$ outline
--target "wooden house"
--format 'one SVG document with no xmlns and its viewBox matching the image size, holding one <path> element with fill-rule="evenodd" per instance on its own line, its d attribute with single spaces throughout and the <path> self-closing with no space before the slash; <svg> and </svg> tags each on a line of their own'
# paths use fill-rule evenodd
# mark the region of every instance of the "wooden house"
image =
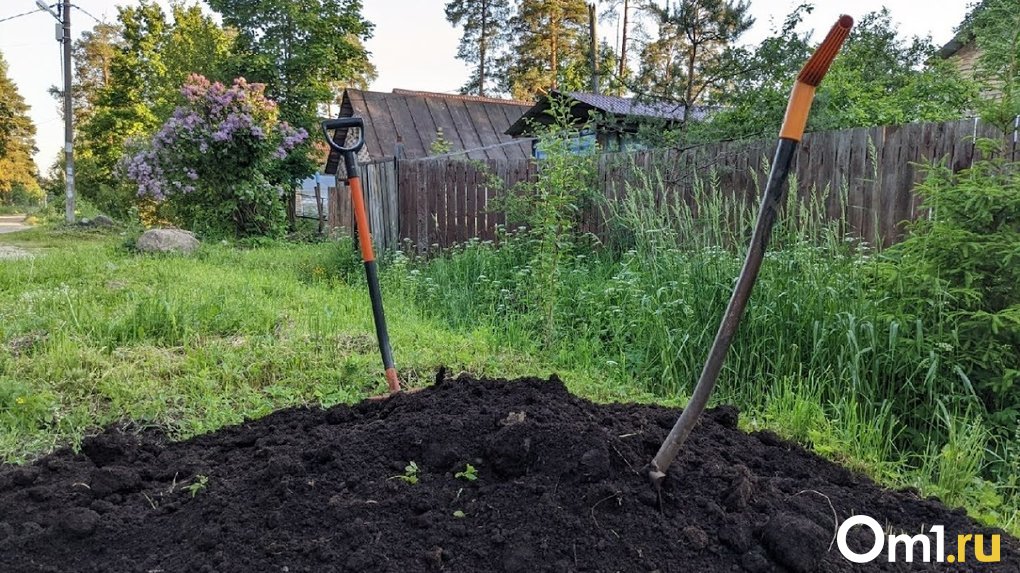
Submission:
<svg viewBox="0 0 1020 573">
<path fill-rule="evenodd" d="M 343 95 L 339 117 L 361 116 L 365 122 L 365 148 L 358 158 L 363 162 L 373 162 L 398 157 L 412 159 L 448 154 L 472 160 L 511 159 L 530 156 L 530 142 L 515 139 L 504 132 L 532 106 L 530 102 L 396 89 L 389 93 L 347 89 Z M 327 174 L 343 173 L 340 154 L 333 152 L 329 155 L 325 170 Z M 333 136 L 337 142 L 354 136 L 338 129 Z"/>
<path fill-rule="evenodd" d="M 638 99 L 585 92 L 563 92 L 554 90 L 542 97 L 524 114 L 508 128 L 506 133 L 514 137 L 532 137 L 537 125 L 548 125 L 555 120 L 550 112 L 557 100 L 570 105 L 569 116 L 572 122 L 579 125 L 591 122 L 591 132 L 581 135 L 583 139 L 598 143 L 600 148 L 607 151 L 614 151 L 641 148 L 636 138 L 640 126 L 644 123 L 652 123 L 667 129 L 681 124 L 685 118 L 684 106 L 668 102 L 645 102 Z M 691 109 L 687 116 L 687 121 L 699 121 L 705 119 L 711 110 L 703 105 Z"/>
<path fill-rule="evenodd" d="M 960 26 L 955 37 L 938 50 L 937 56 L 950 62 L 956 67 L 965 78 L 973 79 L 978 71 L 978 62 L 981 56 L 981 51 L 972 29 L 972 24 L 976 15 L 986 6 L 983 2 L 974 6 L 974 7 Z M 982 87 L 981 97 L 992 99 L 1002 97 L 1001 84 L 991 81 Z"/>
</svg>

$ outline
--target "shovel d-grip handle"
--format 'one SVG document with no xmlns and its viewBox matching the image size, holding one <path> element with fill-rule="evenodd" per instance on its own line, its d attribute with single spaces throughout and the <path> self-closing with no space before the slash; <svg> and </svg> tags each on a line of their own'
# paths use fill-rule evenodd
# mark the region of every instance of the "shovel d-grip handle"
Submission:
<svg viewBox="0 0 1020 573">
<path fill-rule="evenodd" d="M 360 117 L 345 117 L 343 118 L 330 119 L 322 121 L 322 127 L 325 138 L 329 146 L 334 150 L 341 153 L 358 153 L 365 144 L 364 135 L 364 120 Z M 351 147 L 346 147 L 334 141 L 330 134 L 331 131 L 339 129 L 349 129 L 352 128 L 358 128 L 359 138 Z"/>
<path fill-rule="evenodd" d="M 666 472 L 698 421 L 706 406 L 716 383 L 732 340 L 736 333 L 758 275 L 776 216 L 784 197 L 787 179 L 794 154 L 804 131 L 815 91 L 848 35 L 853 24 L 853 18 L 844 15 L 840 18 L 800 72 L 792 92 L 766 187 L 762 198 L 758 216 L 744 263 L 698 381 L 690 400 L 653 459 L 648 469 L 648 476 L 655 487 L 659 488 L 666 476 Z"/>
</svg>

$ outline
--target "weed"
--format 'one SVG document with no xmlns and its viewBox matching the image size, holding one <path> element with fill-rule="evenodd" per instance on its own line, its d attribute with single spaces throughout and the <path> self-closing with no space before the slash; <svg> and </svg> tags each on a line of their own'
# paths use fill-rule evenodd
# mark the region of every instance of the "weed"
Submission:
<svg viewBox="0 0 1020 573">
<path fill-rule="evenodd" d="M 190 493 L 191 497 L 194 498 L 199 493 L 206 490 L 208 485 L 209 477 L 198 473 L 191 484 L 182 487 L 182 489 Z"/>
<path fill-rule="evenodd" d="M 463 479 L 470 482 L 475 482 L 478 478 L 477 471 L 475 467 L 470 464 L 466 464 L 465 468 L 463 471 L 455 473 L 455 478 L 459 479 Z"/>
<path fill-rule="evenodd" d="M 410 461 L 405 467 L 404 474 L 390 477 L 389 479 L 398 479 L 413 486 L 419 482 L 419 468 L 414 461 Z"/>
</svg>

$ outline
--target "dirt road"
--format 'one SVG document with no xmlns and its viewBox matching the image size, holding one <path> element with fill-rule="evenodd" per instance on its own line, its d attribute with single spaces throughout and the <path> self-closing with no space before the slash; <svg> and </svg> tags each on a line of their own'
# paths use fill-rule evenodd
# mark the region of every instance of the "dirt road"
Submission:
<svg viewBox="0 0 1020 573">
<path fill-rule="evenodd" d="M 31 227 L 24 224 L 25 215 L 4 215 L 0 217 L 0 235 L 25 230 Z M 0 244 L 0 260 L 20 259 L 24 258 L 31 257 L 30 253 L 18 247 Z"/>
<path fill-rule="evenodd" d="M 15 232 L 28 229 L 30 226 L 24 224 L 25 215 L 4 215 L 0 217 L 0 234 Z"/>
</svg>

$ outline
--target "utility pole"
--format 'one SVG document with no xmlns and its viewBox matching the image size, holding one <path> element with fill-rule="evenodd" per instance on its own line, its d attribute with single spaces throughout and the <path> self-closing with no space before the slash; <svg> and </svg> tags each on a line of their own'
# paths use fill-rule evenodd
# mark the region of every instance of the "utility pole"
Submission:
<svg viewBox="0 0 1020 573">
<path fill-rule="evenodd" d="M 62 42 L 63 72 L 63 83 L 65 135 L 64 151 L 65 155 L 65 188 L 66 198 L 65 221 L 70 224 L 75 222 L 75 182 L 73 144 L 73 110 L 72 87 L 72 50 L 71 27 L 71 0 L 61 0 L 62 4 L 57 4 L 57 13 L 43 0 L 36 0 L 36 5 L 53 16 L 58 21 L 57 40 Z"/>
<path fill-rule="evenodd" d="M 66 206 L 65 216 L 66 222 L 70 224 L 75 222 L 75 180 L 73 136 L 72 65 L 71 12 L 71 0 L 63 0 L 62 13 L 62 27 L 64 86 L 65 153 L 65 162 Z"/>
</svg>

